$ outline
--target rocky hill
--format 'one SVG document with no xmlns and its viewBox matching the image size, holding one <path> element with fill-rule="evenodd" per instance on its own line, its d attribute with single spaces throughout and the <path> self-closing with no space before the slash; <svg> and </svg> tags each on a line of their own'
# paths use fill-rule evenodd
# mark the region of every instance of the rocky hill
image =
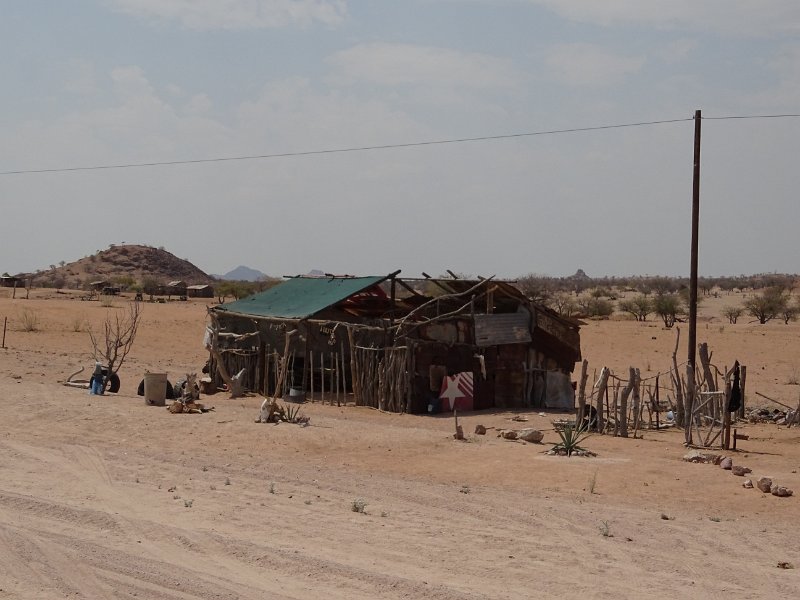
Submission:
<svg viewBox="0 0 800 600">
<path fill-rule="evenodd" d="M 139 286 L 146 280 L 154 280 L 160 284 L 175 280 L 183 280 L 189 285 L 212 283 L 214 279 L 191 263 L 161 248 L 139 245 L 113 245 L 107 249 L 70 263 L 63 262 L 58 265 L 51 265 L 50 269 L 31 274 L 34 287 L 44 286 L 74 289 L 83 289 L 92 281 L 105 280 L 127 287 Z"/>
<path fill-rule="evenodd" d="M 258 270 L 250 268 L 246 266 L 241 265 L 236 268 L 221 276 L 220 279 L 231 281 L 245 281 L 254 282 L 262 280 L 267 277 L 267 275 Z"/>
</svg>

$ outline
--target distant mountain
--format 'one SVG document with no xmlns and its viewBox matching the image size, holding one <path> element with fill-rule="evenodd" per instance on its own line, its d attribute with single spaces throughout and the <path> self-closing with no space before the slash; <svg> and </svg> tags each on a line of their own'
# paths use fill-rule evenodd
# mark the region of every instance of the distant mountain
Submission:
<svg viewBox="0 0 800 600">
<path fill-rule="evenodd" d="M 140 245 L 130 244 L 126 245 L 114 245 L 71 263 L 61 262 L 60 266 L 52 265 L 50 270 L 27 274 L 32 278 L 33 286 L 52 285 L 56 287 L 81 288 L 91 281 L 128 279 L 131 283 L 136 282 L 142 283 L 146 277 L 164 283 L 175 280 L 182 280 L 191 285 L 213 283 L 213 278 L 187 260 L 179 258 L 164 249 Z"/>
<path fill-rule="evenodd" d="M 266 274 L 258 270 L 241 265 L 236 268 L 221 276 L 220 279 L 231 281 L 251 281 L 249 282 L 259 281 L 266 277 Z"/>
</svg>

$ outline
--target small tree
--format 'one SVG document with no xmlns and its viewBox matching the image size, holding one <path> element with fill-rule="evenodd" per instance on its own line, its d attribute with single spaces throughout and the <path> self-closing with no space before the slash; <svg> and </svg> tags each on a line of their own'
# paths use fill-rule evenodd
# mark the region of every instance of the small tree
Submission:
<svg viewBox="0 0 800 600">
<path fill-rule="evenodd" d="M 636 320 L 642 322 L 646 321 L 647 316 L 653 312 L 654 308 L 654 302 L 643 294 L 641 294 L 632 298 L 623 300 L 618 303 L 618 307 L 620 311 L 629 313 L 634 316 Z"/>
<path fill-rule="evenodd" d="M 654 310 L 663 320 L 665 327 L 671 328 L 684 312 L 684 304 L 682 298 L 677 294 L 662 294 L 655 297 L 654 302 Z"/>
<path fill-rule="evenodd" d="M 552 297 L 551 304 L 552 308 L 560 315 L 564 317 L 571 317 L 578 311 L 578 306 L 575 300 L 569 293 L 560 292 Z"/>
<path fill-rule="evenodd" d="M 797 320 L 800 309 L 796 304 L 791 304 L 787 302 L 781 311 L 780 315 L 783 320 L 786 325 L 791 321 Z"/>
<path fill-rule="evenodd" d="M 552 297 L 554 290 L 552 278 L 545 276 L 531 273 L 517 279 L 517 287 L 533 302 L 537 304 L 547 305 Z"/>
<path fill-rule="evenodd" d="M 778 286 L 774 286 L 764 290 L 761 294 L 754 295 L 743 303 L 743 307 L 746 312 L 763 324 L 782 314 L 788 305 L 790 296 L 789 293 L 785 292 L 783 287 Z"/>
<path fill-rule="evenodd" d="M 745 310 L 741 307 L 728 307 L 722 310 L 722 315 L 729 319 L 729 324 L 736 324 L 738 319 Z"/>
<path fill-rule="evenodd" d="M 109 314 L 104 321 L 102 334 L 96 335 L 90 327 L 89 330 L 90 339 L 94 350 L 95 360 L 103 359 L 108 369 L 107 384 L 112 373 L 116 375 L 130 351 L 135 340 L 141 315 L 140 302 L 131 302 L 125 315 L 115 313 L 113 317 Z"/>
</svg>

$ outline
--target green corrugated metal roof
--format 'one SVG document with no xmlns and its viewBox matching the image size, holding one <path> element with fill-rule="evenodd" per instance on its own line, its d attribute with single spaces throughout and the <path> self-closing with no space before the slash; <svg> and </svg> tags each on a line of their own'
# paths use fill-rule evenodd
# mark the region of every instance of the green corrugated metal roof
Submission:
<svg viewBox="0 0 800 600">
<path fill-rule="evenodd" d="M 357 293 L 385 280 L 389 276 L 372 276 L 348 278 L 301 277 L 292 278 L 265 291 L 237 301 L 220 305 L 217 310 L 232 312 L 253 316 L 300 319 L 309 317 Z"/>
</svg>

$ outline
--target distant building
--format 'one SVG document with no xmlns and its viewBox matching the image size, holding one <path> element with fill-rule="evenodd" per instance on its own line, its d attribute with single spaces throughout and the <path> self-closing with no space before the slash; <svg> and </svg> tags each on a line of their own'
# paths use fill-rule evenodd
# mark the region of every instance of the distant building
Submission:
<svg viewBox="0 0 800 600">
<path fill-rule="evenodd" d="M 9 288 L 18 287 L 24 287 L 24 281 L 22 278 L 14 276 L 0 276 L 0 287 L 11 287 Z"/>
<path fill-rule="evenodd" d="M 214 298 L 214 289 L 211 285 L 205 284 L 195 285 L 187 286 L 186 291 L 187 297 Z"/>
<path fill-rule="evenodd" d="M 89 289 L 100 292 L 106 287 L 110 285 L 107 280 L 98 280 L 89 283 Z"/>
<path fill-rule="evenodd" d="M 185 281 L 179 280 L 169 282 L 163 289 L 162 292 L 163 295 L 172 296 L 176 296 L 185 298 L 187 295 L 187 285 Z"/>
</svg>

